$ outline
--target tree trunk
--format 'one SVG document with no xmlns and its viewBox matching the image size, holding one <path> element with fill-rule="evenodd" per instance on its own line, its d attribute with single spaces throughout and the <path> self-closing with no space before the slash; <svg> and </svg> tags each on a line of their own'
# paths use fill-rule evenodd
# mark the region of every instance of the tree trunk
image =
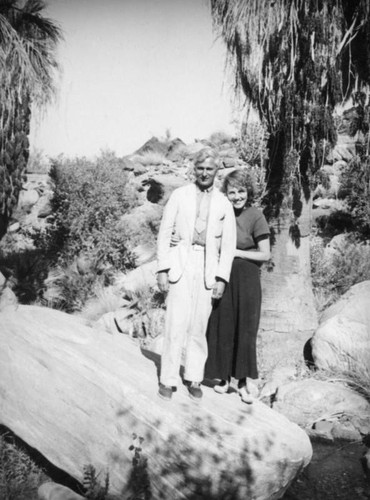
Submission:
<svg viewBox="0 0 370 500">
<path fill-rule="evenodd" d="M 265 266 L 262 273 L 263 300 L 261 322 L 260 327 L 261 331 L 289 333 L 313 331 L 317 326 L 317 316 L 312 288 L 310 266 L 310 239 L 311 217 L 311 200 L 306 202 L 302 193 L 303 206 L 301 216 L 298 221 L 301 236 L 298 248 L 289 233 L 290 222 L 288 214 L 282 214 L 274 226 L 276 234 L 276 241 L 272 248 L 272 266 Z"/>
</svg>

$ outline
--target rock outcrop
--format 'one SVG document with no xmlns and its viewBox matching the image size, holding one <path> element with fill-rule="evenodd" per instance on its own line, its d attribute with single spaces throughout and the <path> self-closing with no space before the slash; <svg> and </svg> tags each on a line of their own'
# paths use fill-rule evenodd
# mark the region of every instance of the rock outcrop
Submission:
<svg viewBox="0 0 370 500">
<path fill-rule="evenodd" d="M 321 369 L 332 369 L 346 371 L 361 377 L 361 374 L 369 378 L 370 360 L 370 280 L 355 285 L 345 294 L 341 297 L 339 301 L 324 311 L 321 317 L 319 326 L 312 339 L 312 354 L 315 365 Z"/>
<path fill-rule="evenodd" d="M 332 440 L 336 438 L 353 441 L 360 440 L 362 435 L 370 433 L 370 405 L 364 397 L 334 379 L 334 382 L 311 379 L 296 381 L 279 387 L 273 408 L 286 416 L 292 421 L 305 428 L 309 434 Z"/>
<path fill-rule="evenodd" d="M 308 437 L 299 427 L 260 402 L 249 405 L 242 404 L 236 393 L 220 396 L 206 386 L 202 403 L 198 406 L 188 397 L 185 387 L 180 385 L 170 404 L 156 396 L 158 360 L 155 354 L 141 351 L 131 339 L 121 334 L 111 335 L 88 326 L 86 320 L 55 310 L 33 306 L 9 306 L 0 313 L 0 410 L 0 423 L 6 426 L 58 467 L 81 480 L 83 467 L 90 464 L 104 475 L 109 470 L 110 492 L 126 496 L 134 489 L 138 463 L 154 498 L 178 499 L 195 498 L 210 498 L 215 494 L 238 499 L 279 499 L 293 479 L 310 461 L 312 450 Z M 141 450 L 135 443 L 135 437 L 139 439 Z"/>
</svg>

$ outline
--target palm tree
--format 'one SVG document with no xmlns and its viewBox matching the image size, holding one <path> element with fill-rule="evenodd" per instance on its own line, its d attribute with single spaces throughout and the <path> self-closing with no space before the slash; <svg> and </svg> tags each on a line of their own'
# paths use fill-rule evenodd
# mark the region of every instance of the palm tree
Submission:
<svg viewBox="0 0 370 500">
<path fill-rule="evenodd" d="M 266 168 L 267 195 L 266 200 L 266 213 L 274 225 L 276 232 L 276 244 L 274 250 L 274 272 L 267 274 L 265 311 L 269 311 L 266 329 L 281 331 L 294 330 L 311 330 L 315 325 L 316 318 L 310 279 L 309 240 L 311 217 L 311 194 L 316 172 L 323 163 L 330 148 L 336 141 L 336 132 L 333 119 L 333 111 L 336 105 L 345 102 L 353 91 L 365 93 L 370 79 L 370 5 L 368 0 L 239 0 L 211 0 L 211 10 L 214 22 L 226 44 L 228 51 L 228 61 L 235 73 L 236 88 L 258 112 L 268 131 L 268 159 Z"/>
<path fill-rule="evenodd" d="M 46 3 L 42 0 L 0 0 L 0 160 L 0 238 L 5 234 L 12 211 L 18 200 L 19 193 L 24 179 L 29 152 L 28 134 L 30 125 L 31 105 L 41 106 L 50 101 L 54 92 L 53 80 L 55 71 L 58 67 L 55 57 L 55 50 L 58 42 L 61 38 L 61 29 L 51 20 L 41 15 Z"/>
</svg>

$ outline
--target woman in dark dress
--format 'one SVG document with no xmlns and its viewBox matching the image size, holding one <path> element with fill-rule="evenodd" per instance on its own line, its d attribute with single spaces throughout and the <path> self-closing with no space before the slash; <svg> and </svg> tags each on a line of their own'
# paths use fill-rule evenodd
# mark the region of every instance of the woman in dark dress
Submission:
<svg viewBox="0 0 370 500">
<path fill-rule="evenodd" d="M 209 379 L 221 379 L 220 383 L 214 386 L 215 391 L 222 394 L 228 392 L 231 376 L 238 380 L 238 391 L 243 402 L 252 404 L 253 400 L 248 389 L 247 378 L 258 378 L 256 351 L 256 340 L 260 317 L 261 299 L 260 268 L 263 262 L 269 260 L 270 256 L 269 229 L 262 211 L 250 205 L 253 198 L 253 186 L 249 174 L 244 170 L 239 169 L 232 172 L 224 178 L 224 191 L 234 208 L 237 227 L 237 247 L 229 281 L 223 296 L 214 306 L 210 317 L 207 334 L 208 344 L 208 358 L 205 369 L 205 377 Z"/>
</svg>

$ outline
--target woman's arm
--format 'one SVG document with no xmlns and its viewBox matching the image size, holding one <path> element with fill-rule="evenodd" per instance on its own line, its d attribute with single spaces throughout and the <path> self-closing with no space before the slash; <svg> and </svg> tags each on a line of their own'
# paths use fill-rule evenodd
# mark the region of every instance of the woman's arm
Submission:
<svg viewBox="0 0 370 500">
<path fill-rule="evenodd" d="M 235 253 L 235 257 L 238 257 L 244 259 L 260 262 L 264 262 L 270 260 L 270 243 L 269 238 L 258 241 L 258 248 L 255 250 L 242 250 L 236 249 Z"/>
</svg>

